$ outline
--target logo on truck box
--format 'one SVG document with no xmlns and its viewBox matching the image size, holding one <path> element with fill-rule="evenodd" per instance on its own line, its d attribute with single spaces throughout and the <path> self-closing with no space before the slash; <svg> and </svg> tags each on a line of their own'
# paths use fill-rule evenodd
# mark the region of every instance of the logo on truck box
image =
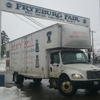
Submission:
<svg viewBox="0 0 100 100">
<path fill-rule="evenodd" d="M 35 51 L 38 52 L 39 52 L 39 45 L 38 40 L 36 40 L 35 47 Z"/>
<path fill-rule="evenodd" d="M 52 32 L 50 31 L 51 32 L 47 32 L 47 43 L 51 43 L 52 42 L 51 39 Z"/>
<path fill-rule="evenodd" d="M 18 50 L 22 48 L 22 44 L 24 44 L 24 48 L 29 48 L 34 46 L 33 40 L 32 39 L 30 40 L 26 40 L 26 41 L 22 43 L 22 42 L 17 43 L 13 43 L 11 46 L 11 51 L 13 51 Z M 38 50 L 37 49 L 37 51 L 38 51 Z"/>
<path fill-rule="evenodd" d="M 38 68 L 39 68 L 39 55 L 36 55 L 36 60 L 35 67 Z"/>
</svg>

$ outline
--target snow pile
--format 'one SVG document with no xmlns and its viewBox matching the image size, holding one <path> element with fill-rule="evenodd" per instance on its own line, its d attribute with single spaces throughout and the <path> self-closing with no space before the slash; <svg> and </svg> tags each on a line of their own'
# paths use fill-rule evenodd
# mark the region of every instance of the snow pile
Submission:
<svg viewBox="0 0 100 100">
<path fill-rule="evenodd" d="M 25 97 L 22 92 L 23 91 L 19 91 L 21 90 L 19 89 L 15 86 L 11 88 L 1 87 L 0 88 L 0 100 L 30 100 L 30 98 L 29 97 Z"/>
<path fill-rule="evenodd" d="M 2 72 L 6 71 L 6 60 L 5 59 L 1 59 L 0 64 L 0 71 Z"/>
</svg>

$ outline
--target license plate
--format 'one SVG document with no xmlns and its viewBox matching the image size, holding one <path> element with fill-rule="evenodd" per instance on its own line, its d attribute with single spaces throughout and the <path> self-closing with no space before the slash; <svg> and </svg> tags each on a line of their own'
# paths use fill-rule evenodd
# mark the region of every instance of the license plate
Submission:
<svg viewBox="0 0 100 100">
<path fill-rule="evenodd" d="M 98 81 L 94 81 L 94 85 L 99 85 L 99 82 Z"/>
</svg>

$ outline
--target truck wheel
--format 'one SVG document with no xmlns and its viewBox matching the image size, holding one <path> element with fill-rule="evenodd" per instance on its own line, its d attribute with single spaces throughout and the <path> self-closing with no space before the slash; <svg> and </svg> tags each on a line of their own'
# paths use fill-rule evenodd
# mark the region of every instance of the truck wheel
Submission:
<svg viewBox="0 0 100 100">
<path fill-rule="evenodd" d="M 18 75 L 18 73 L 14 73 L 13 75 L 13 79 L 16 85 L 17 84 L 22 84 L 24 80 L 24 77 L 22 75 Z"/>
<path fill-rule="evenodd" d="M 77 89 L 73 83 L 68 79 L 67 78 L 63 78 L 63 80 L 62 78 L 58 84 L 58 88 L 61 94 L 65 96 L 71 96 L 75 94 L 77 90 Z"/>
<path fill-rule="evenodd" d="M 100 88 L 91 88 L 89 89 L 87 90 L 94 93 L 99 91 L 100 89 Z"/>
<path fill-rule="evenodd" d="M 43 80 L 41 78 L 39 79 L 33 79 L 34 83 L 39 83 Z"/>
</svg>

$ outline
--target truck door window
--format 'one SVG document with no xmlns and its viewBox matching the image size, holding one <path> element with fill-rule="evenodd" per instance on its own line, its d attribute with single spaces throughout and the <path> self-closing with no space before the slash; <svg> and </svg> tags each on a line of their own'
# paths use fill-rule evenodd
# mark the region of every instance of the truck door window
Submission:
<svg viewBox="0 0 100 100">
<path fill-rule="evenodd" d="M 60 62 L 59 53 L 58 52 L 56 53 L 52 53 L 51 56 L 51 60 L 54 62 L 52 63 L 56 63 L 59 64 Z"/>
</svg>

